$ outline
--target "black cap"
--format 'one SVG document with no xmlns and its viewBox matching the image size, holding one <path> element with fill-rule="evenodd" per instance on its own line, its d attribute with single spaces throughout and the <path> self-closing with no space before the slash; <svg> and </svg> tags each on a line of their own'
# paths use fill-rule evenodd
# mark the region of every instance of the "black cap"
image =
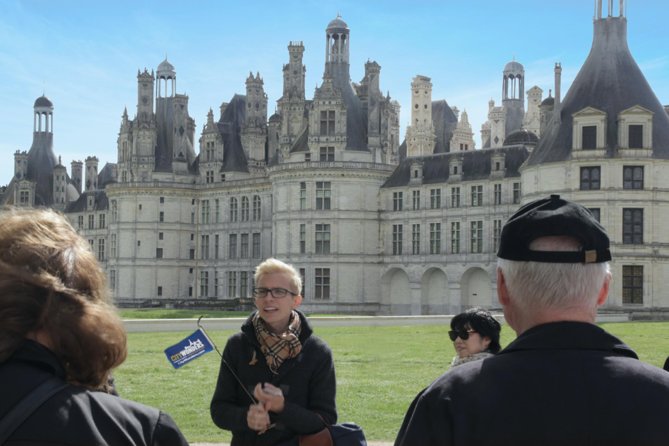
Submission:
<svg viewBox="0 0 669 446">
<path fill-rule="evenodd" d="M 595 218 L 588 209 L 576 203 L 562 199 L 557 195 L 552 195 L 548 198 L 534 201 L 523 206 L 508 220 L 502 230 L 500 244 L 497 256 L 504 259 L 520 261 L 529 261 L 553 263 L 598 263 L 610 261 L 609 239 L 604 228 Z M 568 236 L 578 240 L 581 245 L 581 251 L 535 251 L 530 249 L 530 244 L 533 240 L 549 236 Z"/>
</svg>

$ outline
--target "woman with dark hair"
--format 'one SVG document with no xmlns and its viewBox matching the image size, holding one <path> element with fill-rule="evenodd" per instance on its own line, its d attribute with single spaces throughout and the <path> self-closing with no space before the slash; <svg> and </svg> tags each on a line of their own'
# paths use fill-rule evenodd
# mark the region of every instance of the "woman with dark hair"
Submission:
<svg viewBox="0 0 669 446">
<path fill-rule="evenodd" d="M 482 359 L 489 357 L 500 351 L 501 347 L 499 343 L 501 327 L 495 318 L 488 311 L 478 308 L 473 308 L 455 316 L 451 321 L 449 335 L 454 344 L 457 355 L 452 359 L 451 368 L 464 363 Z"/>
<path fill-rule="evenodd" d="M 125 329 L 109 299 L 104 273 L 86 241 L 79 236 L 64 216 L 53 210 L 4 208 L 0 212 L 0 396 L 0 420 L 10 419 L 18 414 L 14 409 L 39 396 L 33 390 L 52 381 L 54 393 L 40 405 L 27 412 L 24 421 L 7 430 L 7 443 L 88 445 L 99 444 L 128 445 L 188 445 L 185 439 L 169 415 L 155 409 L 108 394 L 111 371 L 125 360 L 127 353 Z"/>
</svg>

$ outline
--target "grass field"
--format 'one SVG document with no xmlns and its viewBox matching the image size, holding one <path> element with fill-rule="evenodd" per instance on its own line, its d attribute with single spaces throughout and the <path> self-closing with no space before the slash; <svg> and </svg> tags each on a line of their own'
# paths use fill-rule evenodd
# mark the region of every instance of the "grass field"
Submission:
<svg viewBox="0 0 669 446">
<path fill-rule="evenodd" d="M 328 342 L 334 353 L 338 385 L 337 400 L 340 421 L 354 421 L 362 426 L 369 440 L 393 440 L 408 406 L 417 392 L 446 370 L 455 351 L 447 337 L 448 327 L 443 325 L 417 325 L 413 326 L 363 327 L 324 327 L 316 329 L 316 334 Z M 129 335 L 129 358 L 115 373 L 118 390 L 124 397 L 159 407 L 172 415 L 190 442 L 221 442 L 230 440 L 228 432 L 219 430 L 210 420 L 209 405 L 221 361 L 215 352 L 206 355 L 177 370 L 170 366 L 162 351 L 182 339 L 191 332 L 176 333 L 134 333 Z M 638 353 L 642 361 L 661 366 L 669 353 L 669 322 L 601 323 L 604 328 L 622 339 Z M 212 331 L 208 333 L 221 350 L 232 331 Z M 502 331 L 502 347 L 514 339 L 516 334 L 505 325 Z"/>
</svg>

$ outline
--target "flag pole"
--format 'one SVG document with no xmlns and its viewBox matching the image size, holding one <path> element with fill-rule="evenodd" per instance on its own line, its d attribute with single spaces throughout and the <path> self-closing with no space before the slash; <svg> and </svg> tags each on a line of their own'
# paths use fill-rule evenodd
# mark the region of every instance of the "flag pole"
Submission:
<svg viewBox="0 0 669 446">
<path fill-rule="evenodd" d="M 258 402 L 248 390 L 241 380 L 229 364 L 225 359 L 215 343 L 213 342 L 211 338 L 207 333 L 205 329 L 201 324 L 201 320 L 204 316 L 199 316 L 197 323 L 198 328 L 203 332 L 215 349 L 221 358 L 222 362 L 226 366 L 228 370 L 233 376 L 244 391 L 251 400 L 253 404 L 257 404 Z"/>
</svg>

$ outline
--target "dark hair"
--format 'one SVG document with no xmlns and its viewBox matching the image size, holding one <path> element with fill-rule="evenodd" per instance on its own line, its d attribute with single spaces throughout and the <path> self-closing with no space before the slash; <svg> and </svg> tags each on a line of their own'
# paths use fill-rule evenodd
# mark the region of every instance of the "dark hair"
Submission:
<svg viewBox="0 0 669 446">
<path fill-rule="evenodd" d="M 487 337 L 492 341 L 486 350 L 492 353 L 496 353 L 500 351 L 501 347 L 499 342 L 501 327 L 498 321 L 488 311 L 478 308 L 472 308 L 453 317 L 450 324 L 452 330 L 462 330 L 466 328 L 470 328 L 474 330 L 483 337 Z"/>
<path fill-rule="evenodd" d="M 122 363 L 127 353 L 125 329 L 114 307 L 110 304 L 104 273 L 86 241 L 77 234 L 65 216 L 50 209 L 32 209 L 2 208 L 0 212 L 0 321 L 0 363 L 10 357 L 29 334 L 38 330 L 48 334 L 51 349 L 64 365 L 68 381 L 93 388 L 103 388 L 107 382 L 110 370 Z"/>
</svg>

